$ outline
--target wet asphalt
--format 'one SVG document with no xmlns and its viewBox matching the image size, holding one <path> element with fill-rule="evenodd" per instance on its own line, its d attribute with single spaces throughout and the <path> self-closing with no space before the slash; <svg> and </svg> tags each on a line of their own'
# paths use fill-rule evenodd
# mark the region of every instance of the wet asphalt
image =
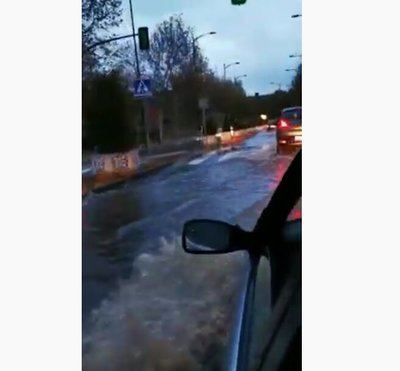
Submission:
<svg viewBox="0 0 400 371">
<path fill-rule="evenodd" d="M 157 254 L 160 247 L 160 239 L 175 238 L 181 234 L 183 222 L 193 218 L 211 218 L 239 224 L 246 229 L 251 229 L 293 157 L 289 155 L 276 155 L 274 132 L 260 132 L 237 147 L 223 150 L 206 153 L 185 163 L 179 162 L 143 178 L 130 180 L 118 188 L 97 194 L 91 194 L 83 200 L 82 211 L 82 270 L 83 298 L 82 302 L 83 328 L 85 332 L 92 311 L 99 307 L 101 302 L 117 290 L 120 280 L 134 277 L 138 273 L 132 265 L 140 254 Z"/>
</svg>

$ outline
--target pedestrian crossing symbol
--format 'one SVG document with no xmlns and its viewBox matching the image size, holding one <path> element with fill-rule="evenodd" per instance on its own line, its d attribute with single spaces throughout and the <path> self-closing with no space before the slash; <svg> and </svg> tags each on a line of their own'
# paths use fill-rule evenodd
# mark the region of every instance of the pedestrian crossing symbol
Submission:
<svg viewBox="0 0 400 371">
<path fill-rule="evenodd" d="M 151 87 L 151 82 L 150 78 L 141 77 L 143 78 L 135 80 L 134 85 L 134 96 L 137 97 L 147 97 L 152 96 Z"/>
</svg>

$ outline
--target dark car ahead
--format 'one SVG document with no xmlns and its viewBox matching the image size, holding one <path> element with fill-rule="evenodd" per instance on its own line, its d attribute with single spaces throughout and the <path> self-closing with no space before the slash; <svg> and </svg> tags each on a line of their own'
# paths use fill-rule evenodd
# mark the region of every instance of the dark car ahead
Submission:
<svg viewBox="0 0 400 371">
<path fill-rule="evenodd" d="M 290 107 L 282 110 L 280 117 L 277 123 L 276 135 L 277 141 L 277 152 L 278 154 L 291 147 L 301 147 L 302 143 L 302 107 Z"/>
</svg>

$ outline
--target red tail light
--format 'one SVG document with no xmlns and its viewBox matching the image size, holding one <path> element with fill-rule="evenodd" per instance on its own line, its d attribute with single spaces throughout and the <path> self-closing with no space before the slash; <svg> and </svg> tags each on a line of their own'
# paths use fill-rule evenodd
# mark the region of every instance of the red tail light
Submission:
<svg viewBox="0 0 400 371">
<path fill-rule="evenodd" d="M 285 121 L 281 119 L 282 120 L 279 120 L 278 124 L 278 128 L 283 128 L 288 127 L 288 123 Z"/>
</svg>

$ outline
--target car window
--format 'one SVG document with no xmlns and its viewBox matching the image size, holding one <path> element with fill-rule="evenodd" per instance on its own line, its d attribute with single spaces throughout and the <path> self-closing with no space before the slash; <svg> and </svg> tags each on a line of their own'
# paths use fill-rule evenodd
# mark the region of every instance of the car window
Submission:
<svg viewBox="0 0 400 371">
<path fill-rule="evenodd" d="M 301 219 L 302 217 L 302 202 L 301 197 L 300 199 L 292 210 L 288 218 L 288 220 L 292 220 Z"/>
<path fill-rule="evenodd" d="M 268 321 L 272 310 L 271 303 L 271 293 L 270 289 L 271 281 L 271 269 L 269 261 L 267 258 L 263 257 L 260 262 L 257 274 L 254 304 L 253 321 L 251 329 L 251 337 L 249 357 L 249 370 L 255 370 L 261 362 L 262 357 L 262 353 L 265 347 L 265 340 L 267 335 L 268 325 Z"/>
<path fill-rule="evenodd" d="M 255 370 L 259 365 L 262 358 L 262 353 L 265 347 L 265 339 L 267 338 L 268 322 L 272 310 L 271 303 L 271 293 L 270 289 L 271 281 L 271 268 L 268 258 L 263 257 L 260 262 L 257 273 L 256 285 L 254 303 L 253 321 L 251 330 L 252 332 L 252 336 L 250 346 L 250 354 L 249 358 L 250 364 L 249 370 Z M 302 214 L 301 205 L 301 198 L 292 210 L 287 220 L 293 220 L 300 219 Z"/>
<path fill-rule="evenodd" d="M 203 0 L 191 8 L 186 0 L 166 1 L 130 0 L 82 0 L 82 317 L 83 371 L 128 370 L 224 370 L 235 334 L 239 316 L 239 300 L 246 286 L 247 251 L 217 256 L 195 256 L 183 252 L 181 235 L 184 223 L 192 219 L 214 219 L 238 225 L 247 231 L 252 231 L 295 154 L 276 154 L 277 139 L 275 126 L 283 109 L 291 107 L 285 115 L 301 115 L 301 46 L 299 42 L 300 23 L 289 16 L 294 7 L 274 0 L 277 6 L 251 0 L 220 0 L 217 10 L 210 12 L 215 0 Z M 262 338 L 264 320 L 269 314 L 269 262 L 264 258 L 259 267 L 256 289 L 255 340 Z M 272 19 L 287 18 L 284 24 L 266 26 L 261 20 L 267 12 Z M 274 48 L 252 47 L 252 41 L 274 38 Z M 292 204 L 280 216 L 271 218 L 284 222 Z M 252 29 L 244 27 L 243 19 L 255 25 Z M 256 358 L 259 350 L 256 340 L 252 352 Z M 279 46 L 283 33 L 289 42 Z M 234 37 L 240 28 L 244 38 Z M 283 63 L 282 56 L 295 56 Z"/>
<path fill-rule="evenodd" d="M 295 109 L 291 110 L 286 110 L 282 112 L 282 116 L 283 118 L 292 119 L 301 119 L 302 117 L 302 110 L 300 109 Z"/>
</svg>

